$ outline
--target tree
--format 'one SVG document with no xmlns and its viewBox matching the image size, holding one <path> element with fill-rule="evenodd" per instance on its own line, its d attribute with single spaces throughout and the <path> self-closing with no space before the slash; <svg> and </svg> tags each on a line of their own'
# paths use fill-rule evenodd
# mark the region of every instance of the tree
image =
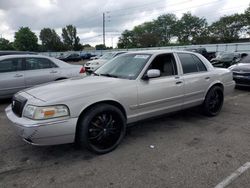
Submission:
<svg viewBox="0 0 250 188">
<path fill-rule="evenodd" d="M 233 14 L 235 15 L 225 16 L 221 17 L 219 20 L 213 23 L 212 24 L 209 28 L 211 32 L 211 34 L 210 34 L 213 39 L 218 42 L 235 42 L 240 38 L 240 34 L 244 29 L 244 16 L 239 14 Z"/>
<path fill-rule="evenodd" d="M 14 46 L 17 50 L 28 51 L 36 51 L 38 48 L 38 39 L 34 32 L 31 31 L 29 27 L 21 27 L 16 33 L 15 31 L 14 42 Z"/>
<path fill-rule="evenodd" d="M 138 38 L 138 40 L 140 47 L 144 48 L 147 47 L 154 47 L 158 46 L 159 42 L 159 36 L 154 33 L 145 33 L 141 34 Z"/>
<path fill-rule="evenodd" d="M 105 50 L 106 48 L 106 46 L 102 44 L 99 44 L 95 46 L 95 49 L 98 50 Z"/>
<path fill-rule="evenodd" d="M 14 50 L 13 44 L 9 42 L 9 40 L 2 38 L 0 38 L 0 50 Z"/>
<path fill-rule="evenodd" d="M 63 41 L 65 45 L 68 49 L 69 50 L 81 50 L 82 48 L 81 44 L 80 43 L 80 39 L 77 35 L 77 32 L 76 27 L 75 27 L 72 25 L 67 25 L 66 27 L 62 29 L 62 35 Z"/>
<path fill-rule="evenodd" d="M 119 36 L 118 45 L 117 43 L 118 48 L 134 48 L 136 47 L 134 34 L 133 31 L 125 30 L 122 34 L 120 38 Z"/>
<path fill-rule="evenodd" d="M 176 25 L 175 26 L 176 34 L 178 38 L 178 41 L 183 44 L 189 44 L 191 43 L 204 34 L 207 30 L 208 25 L 206 19 L 191 15 L 191 13 L 184 13 L 181 19 L 177 21 Z"/>
<path fill-rule="evenodd" d="M 160 46 L 164 46 L 169 44 L 172 37 L 174 37 L 176 34 L 175 26 L 177 21 L 177 17 L 173 14 L 167 14 L 159 16 L 155 22 L 155 26 L 157 29 L 156 33 L 160 38 Z"/>
<path fill-rule="evenodd" d="M 243 17 L 245 29 L 246 29 L 246 32 L 249 36 L 250 34 L 250 3 L 249 6 L 244 13 Z"/>
<path fill-rule="evenodd" d="M 59 51 L 63 50 L 63 44 L 59 36 L 54 29 L 47 28 L 43 28 L 40 32 L 40 33 L 39 37 L 42 43 L 42 49 L 45 51 Z"/>
</svg>

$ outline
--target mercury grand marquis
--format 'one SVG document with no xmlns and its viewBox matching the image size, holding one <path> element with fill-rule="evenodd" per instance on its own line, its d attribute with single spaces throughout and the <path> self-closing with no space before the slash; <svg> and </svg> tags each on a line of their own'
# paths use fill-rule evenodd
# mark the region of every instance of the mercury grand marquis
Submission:
<svg viewBox="0 0 250 188">
<path fill-rule="evenodd" d="M 232 78 L 232 74 L 229 70 L 221 68 L 214 68 L 209 61 L 199 54 L 185 51 L 144 51 L 130 52 L 119 56 L 101 67 L 91 75 L 81 78 L 75 78 L 42 85 L 21 91 L 13 97 L 12 104 L 7 107 L 5 111 L 8 118 L 13 124 L 24 141 L 34 145 L 50 145 L 70 143 L 77 143 L 80 147 L 85 148 L 99 154 L 107 153 L 115 149 L 121 142 L 124 137 L 126 131 L 126 127 L 132 123 L 148 118 L 165 114 L 170 112 L 177 111 L 199 105 L 207 116 L 216 116 L 221 110 L 223 103 L 224 96 L 232 91 L 235 87 L 235 83 Z"/>
</svg>

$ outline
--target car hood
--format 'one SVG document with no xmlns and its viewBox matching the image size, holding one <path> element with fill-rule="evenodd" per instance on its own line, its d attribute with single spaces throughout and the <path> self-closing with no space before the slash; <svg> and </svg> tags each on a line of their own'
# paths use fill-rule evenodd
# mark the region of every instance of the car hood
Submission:
<svg viewBox="0 0 250 188">
<path fill-rule="evenodd" d="M 36 98 L 46 102 L 49 101 L 58 101 L 62 100 L 75 98 L 80 97 L 84 97 L 96 95 L 106 93 L 112 91 L 113 88 L 121 87 L 123 85 L 127 85 L 126 81 L 127 82 L 130 82 L 131 80 L 107 77 L 99 76 L 85 76 L 87 77 L 79 78 L 75 78 L 59 81 L 53 82 L 46 84 L 40 85 L 23 91 L 31 95 Z"/>
<path fill-rule="evenodd" d="M 97 59 L 89 61 L 88 60 L 87 64 L 97 63 L 97 62 L 101 64 L 102 63 L 107 62 L 109 60 L 101 59 Z"/>
<path fill-rule="evenodd" d="M 235 64 L 231 70 L 234 71 L 239 72 L 237 71 L 250 72 L 250 63 L 237 63 L 239 64 Z"/>
</svg>

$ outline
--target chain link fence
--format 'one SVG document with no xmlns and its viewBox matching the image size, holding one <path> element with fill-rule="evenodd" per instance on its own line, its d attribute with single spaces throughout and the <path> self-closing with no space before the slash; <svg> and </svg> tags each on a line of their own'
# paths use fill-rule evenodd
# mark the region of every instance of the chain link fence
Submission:
<svg viewBox="0 0 250 188">
<path fill-rule="evenodd" d="M 142 48 L 122 49 L 102 50 L 91 50 L 77 51 L 57 52 L 41 52 L 40 54 L 53 57 L 57 57 L 66 55 L 72 53 L 77 53 L 81 55 L 81 54 L 90 53 L 96 55 L 101 55 L 105 53 L 105 52 L 116 51 L 131 51 L 150 50 L 165 50 L 163 49 L 170 50 L 184 50 L 190 48 L 207 48 L 205 49 L 209 52 L 220 52 L 224 51 L 231 52 L 243 52 L 250 53 L 250 42 L 245 42 L 243 43 L 234 43 L 214 44 L 194 45 L 176 46 L 156 47 Z"/>
</svg>

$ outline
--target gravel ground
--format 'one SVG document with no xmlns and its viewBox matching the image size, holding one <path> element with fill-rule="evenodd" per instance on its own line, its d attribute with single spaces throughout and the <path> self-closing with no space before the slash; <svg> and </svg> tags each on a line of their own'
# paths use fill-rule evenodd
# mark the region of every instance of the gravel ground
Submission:
<svg viewBox="0 0 250 188">
<path fill-rule="evenodd" d="M 105 155 L 98 156 L 86 151 L 75 149 L 72 144 L 43 147 L 37 147 L 26 144 L 18 137 L 5 116 L 4 110 L 10 101 L 9 100 L 1 101 L 0 106 L 0 187 L 109 187 L 183 187 L 194 188 L 213 187 L 245 163 L 250 161 L 250 119 L 249 115 L 250 107 L 250 90 L 235 90 L 233 94 L 225 99 L 224 106 L 219 116 L 211 118 L 206 117 L 201 114 L 198 109 L 188 110 L 138 123 L 129 129 L 127 135 L 121 145 L 114 151 Z M 250 187 L 250 169 L 228 186 L 230 188 L 235 188 Z"/>
</svg>

